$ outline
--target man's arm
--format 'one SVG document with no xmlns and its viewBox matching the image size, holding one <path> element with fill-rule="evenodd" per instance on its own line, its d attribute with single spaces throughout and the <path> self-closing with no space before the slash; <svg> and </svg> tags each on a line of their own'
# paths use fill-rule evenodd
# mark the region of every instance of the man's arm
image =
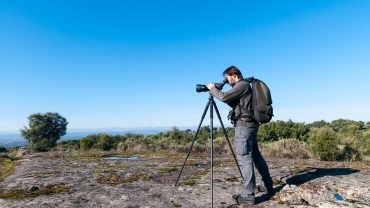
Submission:
<svg viewBox="0 0 370 208">
<path fill-rule="evenodd" d="M 240 98 L 241 95 L 246 91 L 248 83 L 246 82 L 239 82 L 235 84 L 235 85 L 232 89 L 226 92 L 223 92 L 219 90 L 215 87 L 211 87 L 210 92 L 213 96 L 217 98 L 221 101 L 226 103 L 230 103 Z"/>
</svg>

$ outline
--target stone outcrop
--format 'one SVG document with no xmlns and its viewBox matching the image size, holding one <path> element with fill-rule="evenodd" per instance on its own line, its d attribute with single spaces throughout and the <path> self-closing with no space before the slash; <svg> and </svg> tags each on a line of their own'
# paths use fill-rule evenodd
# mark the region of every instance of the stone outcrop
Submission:
<svg viewBox="0 0 370 208">
<path fill-rule="evenodd" d="M 192 207 L 210 207 L 211 201 L 209 155 L 191 155 L 181 177 L 181 185 L 175 188 L 174 184 L 184 159 L 184 155 L 144 154 L 138 157 L 108 158 L 107 153 L 83 154 L 77 153 L 52 152 L 48 153 L 36 153 L 25 154 L 18 164 L 13 173 L 0 184 L 0 207 Z M 257 193 L 257 207 L 370 207 L 370 192 L 369 188 L 370 174 L 369 165 L 364 163 L 348 163 L 322 162 L 311 160 L 269 159 L 270 171 L 275 183 L 274 188 L 277 192 L 275 196 L 271 198 L 261 193 Z M 234 203 L 231 196 L 239 191 L 241 186 L 241 179 L 232 157 L 216 155 L 214 173 L 214 207 L 243 207 Z M 111 155 L 119 155 L 119 153 L 111 153 Z"/>
</svg>

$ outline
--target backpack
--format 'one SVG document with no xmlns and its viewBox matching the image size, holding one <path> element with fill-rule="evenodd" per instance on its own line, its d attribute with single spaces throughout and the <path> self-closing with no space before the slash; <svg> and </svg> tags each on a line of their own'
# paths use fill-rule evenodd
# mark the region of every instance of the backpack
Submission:
<svg viewBox="0 0 370 208">
<path fill-rule="evenodd" d="M 273 115 L 273 111 L 271 94 L 269 89 L 267 85 L 262 81 L 254 78 L 255 77 L 252 77 L 245 79 L 251 86 L 252 90 L 252 100 L 253 116 L 256 121 L 261 124 L 268 123 L 272 119 Z"/>
</svg>

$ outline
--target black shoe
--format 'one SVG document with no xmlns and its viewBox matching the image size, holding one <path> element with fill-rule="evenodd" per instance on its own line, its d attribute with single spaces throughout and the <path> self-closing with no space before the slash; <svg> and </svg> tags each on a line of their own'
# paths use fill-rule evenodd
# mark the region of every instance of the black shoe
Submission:
<svg viewBox="0 0 370 208">
<path fill-rule="evenodd" d="M 256 188 L 258 192 L 262 192 L 272 196 L 276 195 L 275 194 L 275 192 L 273 188 L 270 188 L 268 189 L 263 185 L 258 184 L 256 187 Z"/>
<path fill-rule="evenodd" d="M 253 205 L 255 204 L 255 196 L 253 195 L 248 196 L 247 198 L 243 197 L 239 194 L 237 195 L 233 195 L 232 197 L 238 204 L 242 204 Z"/>
</svg>

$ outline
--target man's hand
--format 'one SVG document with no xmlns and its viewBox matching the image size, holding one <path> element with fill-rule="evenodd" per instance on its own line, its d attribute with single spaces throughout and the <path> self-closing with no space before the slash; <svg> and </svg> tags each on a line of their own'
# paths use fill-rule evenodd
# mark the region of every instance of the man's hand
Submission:
<svg viewBox="0 0 370 208">
<path fill-rule="evenodd" d="M 215 87 L 214 83 L 210 83 L 206 85 L 209 90 L 212 90 L 214 87 L 215 89 Z"/>
</svg>

